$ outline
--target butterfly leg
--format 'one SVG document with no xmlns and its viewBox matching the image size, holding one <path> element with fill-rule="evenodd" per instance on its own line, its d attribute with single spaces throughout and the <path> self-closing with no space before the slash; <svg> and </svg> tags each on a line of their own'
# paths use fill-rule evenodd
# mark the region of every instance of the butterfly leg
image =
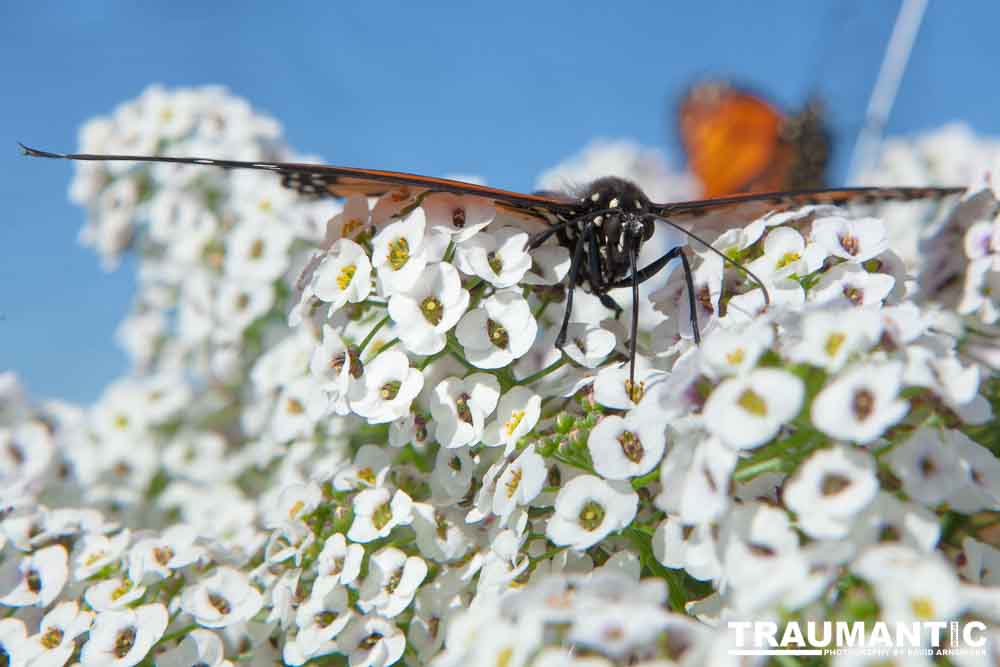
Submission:
<svg viewBox="0 0 1000 667">
<path fill-rule="evenodd" d="M 573 297 L 579 271 L 583 262 L 583 254 L 585 247 L 590 241 L 589 229 L 586 229 L 576 240 L 567 283 L 567 294 L 565 310 L 563 320 L 558 334 L 555 341 L 555 346 L 561 350 L 565 343 L 567 336 L 567 332 L 572 312 Z"/>
<path fill-rule="evenodd" d="M 690 318 L 694 340 L 696 344 L 700 344 L 700 333 L 698 325 L 693 274 L 688 260 L 681 247 L 676 247 L 634 274 L 637 279 L 633 282 L 637 285 L 643 283 L 657 274 L 672 260 L 679 257 L 681 261 L 690 305 Z M 628 287 L 633 284 L 632 275 L 609 285 L 608 288 Z"/>
<path fill-rule="evenodd" d="M 623 309 L 608 293 L 599 293 L 597 295 L 602 305 L 614 312 L 616 320 L 622 313 Z"/>
</svg>

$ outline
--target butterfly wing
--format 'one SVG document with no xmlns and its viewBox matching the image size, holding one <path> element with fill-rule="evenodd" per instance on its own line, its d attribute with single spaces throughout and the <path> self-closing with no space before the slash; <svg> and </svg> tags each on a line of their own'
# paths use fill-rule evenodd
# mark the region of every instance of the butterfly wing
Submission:
<svg viewBox="0 0 1000 667">
<path fill-rule="evenodd" d="M 306 163 L 254 162 L 183 157 L 78 154 L 54 153 L 31 148 L 21 145 L 21 149 L 29 156 L 88 161 L 133 161 L 215 166 L 230 169 L 249 169 L 267 171 L 278 174 L 284 186 L 308 196 L 331 196 L 340 198 L 352 196 L 378 197 L 391 192 L 398 193 L 404 197 L 416 197 L 429 192 L 441 192 L 482 197 L 492 201 L 500 213 L 522 222 L 551 223 L 572 212 L 572 199 L 551 193 L 533 195 L 520 193 L 459 181 L 391 171 L 374 170 Z"/>
<path fill-rule="evenodd" d="M 754 219 L 769 212 L 781 212 L 809 205 L 827 204 L 831 205 L 874 204 L 897 201 L 936 200 L 963 193 L 966 188 L 956 187 L 858 187 L 784 192 L 755 193 L 691 201 L 652 205 L 652 212 L 658 216 L 694 229 L 723 230 L 738 225 L 745 225 Z"/>
<path fill-rule="evenodd" d="M 694 86 L 683 98 L 678 113 L 681 142 L 687 154 L 689 167 L 700 182 L 707 197 L 715 197 L 736 192 L 779 190 L 786 185 L 786 178 L 795 161 L 794 146 L 782 138 L 786 119 L 779 110 L 758 96 L 725 83 L 709 82 Z"/>
</svg>

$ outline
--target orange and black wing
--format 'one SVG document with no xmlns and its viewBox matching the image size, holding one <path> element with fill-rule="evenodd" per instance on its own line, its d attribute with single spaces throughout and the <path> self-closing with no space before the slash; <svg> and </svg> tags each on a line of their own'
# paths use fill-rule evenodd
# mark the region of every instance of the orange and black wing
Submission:
<svg viewBox="0 0 1000 667">
<path fill-rule="evenodd" d="M 429 192 L 441 192 L 482 197 L 492 201 L 498 210 L 515 218 L 550 223 L 560 216 L 572 212 L 572 199 L 553 194 L 535 195 L 518 193 L 465 182 L 391 171 L 374 170 L 306 163 L 254 162 L 184 157 L 79 154 L 54 153 L 22 146 L 25 154 L 36 157 L 90 161 L 125 161 L 204 165 L 233 169 L 252 169 L 272 172 L 279 175 L 284 186 L 308 196 L 331 196 L 335 197 L 364 196 L 376 197 L 391 192 L 416 197 Z"/>
<path fill-rule="evenodd" d="M 760 97 L 722 82 L 709 82 L 693 86 L 681 101 L 678 114 L 680 139 L 688 158 L 689 167 L 701 184 L 706 198 L 741 192 L 758 192 L 784 189 L 786 178 L 795 161 L 794 146 L 783 138 L 787 120 L 778 109 Z"/>
</svg>

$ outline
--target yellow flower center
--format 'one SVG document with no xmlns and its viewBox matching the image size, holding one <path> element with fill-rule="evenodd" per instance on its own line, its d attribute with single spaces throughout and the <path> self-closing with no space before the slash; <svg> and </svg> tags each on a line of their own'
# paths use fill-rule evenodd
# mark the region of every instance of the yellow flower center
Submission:
<svg viewBox="0 0 1000 667">
<path fill-rule="evenodd" d="M 826 340 L 824 347 L 824 350 L 828 357 L 835 357 L 843 345 L 846 339 L 846 335 L 841 332 L 836 332 L 829 335 Z"/>
<path fill-rule="evenodd" d="M 388 262 L 392 269 L 398 271 L 407 263 L 410 257 L 410 251 L 408 242 L 406 238 L 400 237 L 390 243 L 389 248 Z"/>
<path fill-rule="evenodd" d="M 742 392 L 737 400 L 737 404 L 741 406 L 746 411 L 756 416 L 763 417 L 767 415 L 767 405 L 765 400 L 751 389 L 747 388 Z"/>
<path fill-rule="evenodd" d="M 513 436 L 514 433 L 525 416 L 525 412 L 519 410 L 513 412 L 510 419 L 505 424 L 505 430 L 508 438 Z"/>
<path fill-rule="evenodd" d="M 342 291 L 347 289 L 351 282 L 356 272 L 356 265 L 352 264 L 342 267 L 336 279 L 337 286 Z"/>
</svg>

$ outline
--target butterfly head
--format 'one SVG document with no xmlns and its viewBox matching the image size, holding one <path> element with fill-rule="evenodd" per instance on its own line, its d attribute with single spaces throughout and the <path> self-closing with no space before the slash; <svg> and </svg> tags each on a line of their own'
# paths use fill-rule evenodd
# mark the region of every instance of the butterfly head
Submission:
<svg viewBox="0 0 1000 667">
<path fill-rule="evenodd" d="M 650 201 L 639 187 L 630 181 L 615 177 L 597 179 L 589 185 L 580 198 L 578 216 L 581 221 L 578 232 L 583 232 L 589 225 L 591 238 L 599 246 L 606 281 L 612 281 L 624 276 L 629 271 L 629 252 L 637 253 L 640 246 L 652 236 L 654 229 Z"/>
</svg>

